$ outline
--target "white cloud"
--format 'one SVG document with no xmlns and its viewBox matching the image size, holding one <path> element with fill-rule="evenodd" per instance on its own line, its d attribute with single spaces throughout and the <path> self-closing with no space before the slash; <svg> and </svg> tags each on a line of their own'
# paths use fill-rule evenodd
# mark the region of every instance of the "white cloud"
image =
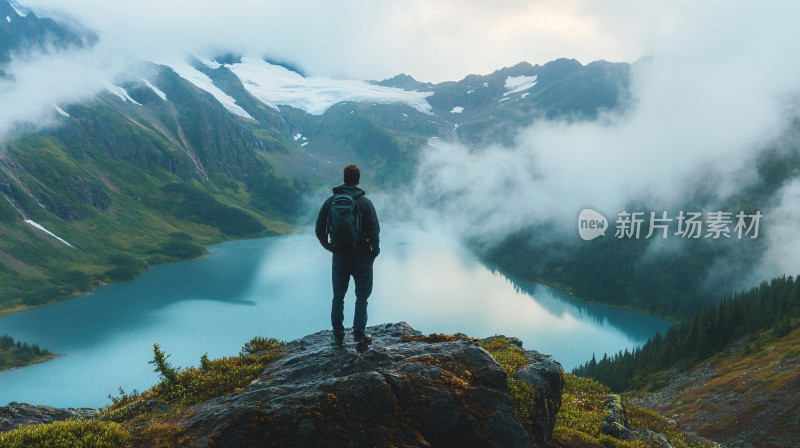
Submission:
<svg viewBox="0 0 800 448">
<path fill-rule="evenodd" d="M 31 54 L 23 56 L 17 56 L 3 69 L 10 77 L 0 80 L 0 137 L 4 136 L 16 126 L 22 123 L 34 124 L 40 127 L 54 124 L 55 115 L 54 104 L 64 107 L 68 104 L 90 99 L 113 84 L 125 82 L 140 65 L 133 60 L 122 57 L 114 50 L 104 44 L 90 50 L 76 50 L 53 55 Z"/>
<path fill-rule="evenodd" d="M 778 205 L 764 218 L 769 220 L 769 225 L 766 231 L 760 229 L 760 237 L 767 239 L 770 248 L 769 252 L 752 274 L 749 280 L 752 285 L 759 282 L 782 274 L 791 275 L 800 275 L 800 236 L 798 232 L 800 220 L 800 178 L 796 178 L 782 189 L 778 195 Z"/>
<path fill-rule="evenodd" d="M 424 81 L 456 80 L 470 73 L 484 73 L 525 60 L 535 63 L 543 63 L 559 57 L 574 57 L 586 63 L 598 59 L 633 61 L 647 54 L 661 42 L 676 38 L 696 20 L 705 20 L 709 27 L 717 27 L 716 18 L 702 12 L 715 11 L 723 15 L 747 2 L 712 2 L 699 5 L 694 2 L 639 2 L 631 0 L 590 1 L 586 0 L 402 0 L 391 2 L 352 0 L 334 2 L 307 0 L 292 1 L 230 0 L 190 1 L 120 0 L 111 2 L 99 0 L 27 0 L 40 13 L 70 14 L 98 32 L 100 36 L 145 59 L 160 62 L 175 60 L 188 52 L 202 54 L 233 50 L 255 55 L 265 53 L 298 62 L 310 73 L 364 79 L 381 79 L 404 71 Z"/>
<path fill-rule="evenodd" d="M 612 218 L 631 200 L 642 200 L 656 212 L 688 202 L 690 193 L 699 183 L 717 193 L 712 205 L 754 179 L 757 153 L 784 131 L 798 111 L 789 107 L 800 91 L 800 60 L 794 57 L 796 6 L 780 11 L 761 8 L 717 9 L 697 6 L 693 16 L 682 19 L 681 32 L 670 39 L 653 38 L 652 60 L 637 64 L 634 73 L 634 105 L 624 114 L 607 115 L 594 122 L 565 122 L 539 121 L 521 132 L 513 146 L 471 149 L 452 143 L 434 143 L 424 153 L 415 185 L 418 200 L 434 201 L 440 213 L 435 218 L 466 237 L 495 241 L 501 236 L 540 223 L 555 223 L 567 238 L 577 239 L 576 220 L 580 210 L 588 206 L 604 211 Z M 774 222 L 767 216 L 762 222 L 762 235 L 776 232 L 768 241 L 776 258 L 763 271 L 779 269 L 800 268 L 800 257 L 789 249 L 800 246 L 800 233 L 787 231 L 798 227 L 800 212 L 796 186 L 784 191 Z"/>
</svg>

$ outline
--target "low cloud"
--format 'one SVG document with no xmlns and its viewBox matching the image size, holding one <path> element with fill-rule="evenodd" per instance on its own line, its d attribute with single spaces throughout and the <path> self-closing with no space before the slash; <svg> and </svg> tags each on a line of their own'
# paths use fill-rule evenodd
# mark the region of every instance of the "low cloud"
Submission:
<svg viewBox="0 0 800 448">
<path fill-rule="evenodd" d="M 730 11 L 726 8 L 715 15 L 701 9 L 696 20 L 673 39 L 656 42 L 652 58 L 635 64 L 633 72 L 633 103 L 624 112 L 610 113 L 593 122 L 539 121 L 520 132 L 514 145 L 471 148 L 455 143 L 437 143 L 424 150 L 415 184 L 418 200 L 430 201 L 439 212 L 435 217 L 466 238 L 488 242 L 536 224 L 551 224 L 567 239 L 577 240 L 576 221 L 580 209 L 589 206 L 605 212 L 612 218 L 634 200 L 646 203 L 650 211 L 672 210 L 698 199 L 692 195 L 699 190 L 707 192 L 702 211 L 710 211 L 756 179 L 756 162 L 759 152 L 786 132 L 798 110 L 792 106 L 800 90 L 800 61 L 792 56 L 794 25 L 775 9 Z M 784 250 L 800 246 L 800 235 L 788 231 L 786 226 L 797 227 L 800 211 L 796 185 L 783 190 L 780 206 L 762 220 L 762 235 L 769 238 L 771 262 L 765 264 L 759 275 L 773 275 L 800 269 L 800 252 Z"/>
<path fill-rule="evenodd" d="M 41 128 L 57 124 L 58 118 L 56 106 L 66 109 L 68 104 L 92 99 L 110 83 L 120 83 L 136 78 L 135 73 L 141 73 L 143 65 L 120 55 L 113 49 L 103 45 L 88 49 L 78 49 L 56 53 L 19 53 L 13 57 L 11 62 L 3 68 L 8 77 L 0 78 L 0 127 L 0 142 L 20 125 Z"/>
<path fill-rule="evenodd" d="M 46 15 L 69 15 L 99 33 L 100 37 L 145 60 L 168 62 L 189 53 L 206 55 L 220 51 L 238 51 L 253 55 L 267 54 L 297 63 L 309 73 L 363 79 L 382 79 L 404 72 L 424 81 L 437 82 L 460 79 L 471 73 L 486 73 L 524 61 L 541 64 L 560 57 L 575 58 L 585 63 L 600 59 L 616 61 L 633 61 L 650 53 L 663 42 L 683 38 L 699 21 L 712 28 L 733 12 L 745 10 L 759 18 L 759 11 L 797 8 L 789 1 L 766 5 L 750 1 L 710 1 L 700 5 L 689 0 L 645 2 L 630 0 L 499 0 L 401 0 L 389 2 L 366 0 L 348 0 L 333 2 L 298 0 L 290 2 L 251 0 L 203 1 L 105 0 L 25 0 L 38 13 Z M 744 38 L 737 38 L 730 45 L 738 45 Z"/>
<path fill-rule="evenodd" d="M 778 194 L 777 206 L 770 210 L 769 225 L 764 234 L 770 249 L 768 253 L 749 275 L 748 283 L 753 284 L 782 274 L 791 275 L 800 275 L 800 232 L 798 231 L 800 222 L 800 178 L 795 178 L 794 180 L 782 188 Z"/>
</svg>

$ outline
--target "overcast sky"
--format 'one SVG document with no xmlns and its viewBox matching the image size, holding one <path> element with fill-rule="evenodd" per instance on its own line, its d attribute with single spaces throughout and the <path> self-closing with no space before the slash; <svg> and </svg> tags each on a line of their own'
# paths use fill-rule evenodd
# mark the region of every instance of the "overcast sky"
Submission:
<svg viewBox="0 0 800 448">
<path fill-rule="evenodd" d="M 364 79 L 381 79 L 405 72 L 423 81 L 457 80 L 471 73 L 483 74 L 524 61 L 541 64 L 559 57 L 575 58 L 584 64 L 598 59 L 632 62 L 703 30 L 714 34 L 721 28 L 731 50 L 746 42 L 752 20 L 758 27 L 797 16 L 797 2 L 704 1 L 572 0 L 363 0 L 324 1 L 316 0 L 158 0 L 21 0 L 42 15 L 65 14 L 73 16 L 123 52 L 163 63 L 187 53 L 210 53 L 230 49 L 249 54 L 265 54 L 294 61 L 310 73 Z"/>
</svg>

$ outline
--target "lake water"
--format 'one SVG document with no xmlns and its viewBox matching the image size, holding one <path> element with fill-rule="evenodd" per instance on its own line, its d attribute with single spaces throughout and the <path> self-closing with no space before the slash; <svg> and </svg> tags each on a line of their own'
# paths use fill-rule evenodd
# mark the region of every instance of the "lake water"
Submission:
<svg viewBox="0 0 800 448">
<path fill-rule="evenodd" d="M 108 394 L 116 394 L 117 388 L 145 390 L 158 380 L 148 362 L 152 357 L 152 344 L 157 341 L 170 356 L 174 366 L 197 365 L 204 352 L 212 358 L 237 354 L 243 344 L 256 335 L 292 340 L 329 327 L 330 297 L 330 257 L 310 234 L 230 242 L 211 247 L 209 256 L 202 259 L 156 266 L 135 281 L 111 285 L 80 298 L 0 318 L 0 332 L 65 355 L 46 363 L 0 373 L 0 405 L 13 401 L 68 407 L 109 405 Z M 369 304 L 369 324 L 405 321 L 424 333 L 465 333 L 478 338 L 502 333 L 519 337 L 527 348 L 553 355 L 568 371 L 594 354 L 613 353 L 642 344 L 652 335 L 669 327 L 666 321 L 632 312 L 576 302 L 558 291 L 539 285 L 513 282 L 485 267 L 463 247 L 442 237 L 418 232 L 385 229 L 382 253 L 375 264 L 375 288 Z M 346 322 L 352 319 L 353 301 L 352 284 L 346 300 Z"/>
</svg>

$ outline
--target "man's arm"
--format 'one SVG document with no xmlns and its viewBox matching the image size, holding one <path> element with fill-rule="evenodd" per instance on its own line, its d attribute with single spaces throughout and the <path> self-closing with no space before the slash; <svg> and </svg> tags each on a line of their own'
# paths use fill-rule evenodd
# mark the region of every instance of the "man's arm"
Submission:
<svg viewBox="0 0 800 448">
<path fill-rule="evenodd" d="M 380 252 L 380 227 L 376 211 L 373 204 L 369 199 L 366 198 L 368 203 L 367 212 L 367 226 L 365 226 L 365 231 L 371 247 L 372 255 L 376 258 Z"/>
<path fill-rule="evenodd" d="M 331 251 L 332 248 L 328 240 L 327 229 L 327 223 L 330 204 L 331 198 L 330 198 L 324 202 L 319 212 L 318 217 L 316 222 L 315 231 L 316 236 L 320 243 L 326 250 Z"/>
</svg>

